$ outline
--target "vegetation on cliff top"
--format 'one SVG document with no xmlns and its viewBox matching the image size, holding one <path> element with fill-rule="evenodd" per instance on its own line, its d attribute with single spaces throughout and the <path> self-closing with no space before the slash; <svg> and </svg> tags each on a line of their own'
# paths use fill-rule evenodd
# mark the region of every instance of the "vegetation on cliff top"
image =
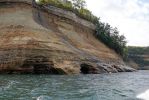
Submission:
<svg viewBox="0 0 149 100">
<path fill-rule="evenodd" d="M 66 0 L 37 0 L 38 2 L 38 4 L 44 5 L 42 4 L 47 5 L 47 4 L 50 5 L 55 6 L 61 8 L 74 12 L 76 15 L 82 18 L 92 22 L 92 23 L 96 24 L 96 22 L 100 19 L 98 17 L 94 16 L 91 12 L 90 10 L 89 12 L 89 10 L 85 8 L 86 4 L 87 3 L 83 0 L 70 0 L 72 1 Z"/>
<path fill-rule="evenodd" d="M 119 35 L 119 31 L 115 28 L 111 27 L 108 23 L 102 23 L 99 18 L 93 15 L 91 11 L 90 11 L 86 8 L 86 4 L 85 0 L 70 0 L 72 1 L 68 0 L 37 0 L 39 1 L 38 3 L 42 5 L 48 5 L 46 4 L 50 5 L 65 9 L 73 12 L 78 16 L 91 22 L 96 25 L 96 31 L 94 35 L 96 38 L 104 43 L 109 47 L 112 49 L 113 49 L 120 55 L 125 59 L 127 58 L 127 50 L 126 43 L 127 43 L 125 39 L 124 35 Z"/>
</svg>

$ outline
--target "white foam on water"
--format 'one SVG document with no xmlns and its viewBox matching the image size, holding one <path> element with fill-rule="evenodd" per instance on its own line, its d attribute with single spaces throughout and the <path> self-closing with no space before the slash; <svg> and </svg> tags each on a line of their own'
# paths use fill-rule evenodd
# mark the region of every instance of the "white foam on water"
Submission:
<svg viewBox="0 0 149 100">
<path fill-rule="evenodd" d="M 35 100 L 52 100 L 51 97 L 42 95 L 42 96 L 37 97 L 37 99 Z"/>
<path fill-rule="evenodd" d="M 149 100 L 149 89 L 144 92 L 138 95 L 137 96 L 138 99 Z"/>
</svg>

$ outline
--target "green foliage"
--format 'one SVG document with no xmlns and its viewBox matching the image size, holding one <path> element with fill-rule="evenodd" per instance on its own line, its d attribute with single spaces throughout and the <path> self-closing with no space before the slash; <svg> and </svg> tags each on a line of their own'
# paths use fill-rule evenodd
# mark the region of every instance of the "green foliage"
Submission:
<svg viewBox="0 0 149 100">
<path fill-rule="evenodd" d="M 86 6 L 86 2 L 83 0 L 72 0 L 74 7 L 74 8 L 79 9 L 81 9 L 85 7 Z"/>
<path fill-rule="evenodd" d="M 98 18 L 91 13 L 93 12 L 88 11 L 90 10 L 85 9 L 86 2 L 83 0 L 72 0 L 72 2 L 67 0 L 39 0 L 39 4 L 44 5 L 48 5 L 46 4 L 50 5 L 65 9 L 66 10 L 74 12 L 76 15 L 93 23 L 96 24 L 96 22 L 100 19 Z"/>
<path fill-rule="evenodd" d="M 125 59 L 127 58 L 127 54 L 128 50 L 127 51 L 126 43 L 127 43 L 124 36 L 123 35 L 119 35 L 119 30 L 118 32 L 117 28 L 112 28 L 109 24 L 105 24 L 100 22 L 98 22 L 96 26 L 97 26 L 96 29 L 95 37 L 104 43 L 109 47 L 113 49 Z"/>
<path fill-rule="evenodd" d="M 129 54 L 142 55 L 149 55 L 149 47 L 134 47 L 130 46 L 128 47 L 129 53 Z"/>
</svg>

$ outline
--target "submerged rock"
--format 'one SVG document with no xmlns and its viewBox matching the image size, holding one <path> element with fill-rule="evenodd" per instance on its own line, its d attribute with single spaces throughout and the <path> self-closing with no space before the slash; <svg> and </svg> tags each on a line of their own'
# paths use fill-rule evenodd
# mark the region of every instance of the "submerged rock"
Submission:
<svg viewBox="0 0 149 100">
<path fill-rule="evenodd" d="M 133 69 L 128 67 L 120 66 L 125 64 L 124 63 L 120 56 L 112 50 L 96 39 L 93 35 L 95 31 L 95 27 L 92 23 L 80 18 L 73 13 L 62 9 L 51 6 L 46 5 L 42 6 L 38 6 L 34 1 L 32 5 L 32 0 L 0 0 L 0 60 L 0 73 L 6 73 L 10 74 L 17 73 L 21 73 L 44 74 L 77 74 L 81 73 L 86 74 L 96 74 L 108 72 L 118 72 L 133 71 Z"/>
</svg>

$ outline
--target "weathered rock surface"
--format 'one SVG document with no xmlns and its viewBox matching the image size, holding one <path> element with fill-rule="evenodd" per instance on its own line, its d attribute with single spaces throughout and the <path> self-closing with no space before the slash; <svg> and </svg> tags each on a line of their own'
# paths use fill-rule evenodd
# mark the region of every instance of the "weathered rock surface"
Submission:
<svg viewBox="0 0 149 100">
<path fill-rule="evenodd" d="M 62 9 L 57 8 L 48 6 L 42 6 L 32 5 L 32 0 L 0 0 L 0 73 L 10 73 L 8 74 L 17 73 L 22 73 L 45 74 L 77 74 L 81 73 L 86 74 L 112 73 L 119 72 L 134 71 L 134 69 L 125 66 L 125 64 L 121 58 L 114 51 L 110 49 L 102 43 L 97 40 L 93 35 L 95 27 L 92 23 L 86 21 L 78 17 L 74 14 L 72 12 L 66 11 Z"/>
</svg>

